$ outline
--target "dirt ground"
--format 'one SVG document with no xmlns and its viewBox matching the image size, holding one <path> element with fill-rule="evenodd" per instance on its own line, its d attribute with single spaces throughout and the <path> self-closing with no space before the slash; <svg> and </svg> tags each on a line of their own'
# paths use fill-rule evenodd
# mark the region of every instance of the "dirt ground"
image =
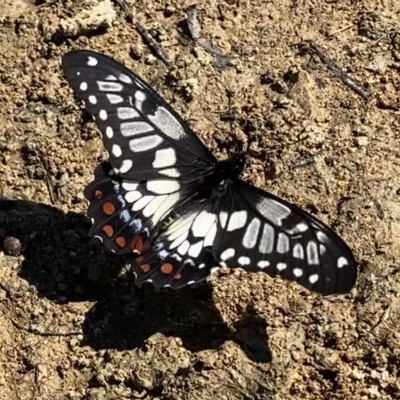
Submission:
<svg viewBox="0 0 400 400">
<path fill-rule="evenodd" d="M 3 250 L 0 254 L 0 399 L 68 399 L 72 400 L 129 399 L 400 399 L 400 127 L 400 3 L 396 0 L 281 0 L 206 0 L 196 5 L 203 34 L 221 53 L 231 56 L 228 67 L 219 69 L 215 57 L 185 35 L 186 8 L 194 2 L 183 0 L 127 1 L 136 21 L 144 26 L 172 61 L 164 63 L 120 10 L 117 1 L 3 0 L 0 5 L 0 236 Z M 311 211 L 335 229 L 350 245 L 360 265 L 357 284 L 350 294 L 325 298 L 278 279 L 223 269 L 202 285 L 178 291 L 154 290 L 149 284 L 136 288 L 125 271 L 130 259 L 111 256 L 98 241 L 91 241 L 83 191 L 97 165 L 105 156 L 98 130 L 82 111 L 63 77 L 59 62 L 63 54 L 74 48 L 89 48 L 114 56 L 158 89 L 220 159 L 226 157 L 233 144 L 243 148 L 250 159 L 243 178 Z M 368 94 L 366 99 L 341 81 L 322 59 L 303 50 L 306 40 L 322 47 L 339 68 Z M 220 115 L 228 109 L 230 95 L 235 118 L 232 126 Z"/>
</svg>

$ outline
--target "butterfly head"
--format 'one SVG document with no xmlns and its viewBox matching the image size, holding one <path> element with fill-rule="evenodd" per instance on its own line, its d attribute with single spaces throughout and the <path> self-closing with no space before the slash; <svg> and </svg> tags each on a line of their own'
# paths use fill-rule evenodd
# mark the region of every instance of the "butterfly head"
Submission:
<svg viewBox="0 0 400 400">
<path fill-rule="evenodd" d="M 245 154 L 236 154 L 229 160 L 231 172 L 233 176 L 231 178 L 235 178 L 239 177 L 243 170 L 246 163 L 246 159 L 244 155 Z"/>
<path fill-rule="evenodd" d="M 220 181 L 233 180 L 239 177 L 243 170 L 245 163 L 245 159 L 243 155 L 238 155 L 228 159 L 230 160 L 219 161 L 216 166 L 214 174 L 218 176 Z"/>
</svg>

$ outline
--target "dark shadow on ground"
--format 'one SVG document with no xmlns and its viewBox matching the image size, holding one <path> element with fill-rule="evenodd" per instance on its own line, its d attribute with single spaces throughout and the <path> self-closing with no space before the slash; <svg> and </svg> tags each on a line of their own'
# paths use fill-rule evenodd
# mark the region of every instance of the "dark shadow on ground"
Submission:
<svg viewBox="0 0 400 400">
<path fill-rule="evenodd" d="M 140 288 L 135 287 L 131 282 L 118 277 L 127 266 L 131 257 L 116 256 L 106 250 L 100 242 L 89 237 L 90 221 L 85 216 L 75 213 L 66 214 L 54 207 L 21 200 L 0 200 L 0 237 L 12 236 L 18 238 L 22 244 L 22 252 L 24 259 L 19 271 L 19 275 L 37 288 L 39 295 L 57 303 L 63 303 L 85 301 L 96 301 L 95 306 L 87 313 L 83 328 L 85 343 L 95 349 L 113 348 L 120 350 L 133 349 L 142 346 L 145 340 L 155 333 L 160 332 L 168 336 L 180 337 L 185 347 L 192 352 L 207 349 L 216 349 L 228 339 L 236 341 L 251 360 L 259 362 L 271 362 L 271 353 L 268 345 L 265 322 L 251 315 L 244 318 L 231 329 L 224 323 L 219 312 L 213 304 L 211 287 L 206 283 L 176 291 L 168 289 L 156 290 L 150 285 L 144 285 Z"/>
</svg>

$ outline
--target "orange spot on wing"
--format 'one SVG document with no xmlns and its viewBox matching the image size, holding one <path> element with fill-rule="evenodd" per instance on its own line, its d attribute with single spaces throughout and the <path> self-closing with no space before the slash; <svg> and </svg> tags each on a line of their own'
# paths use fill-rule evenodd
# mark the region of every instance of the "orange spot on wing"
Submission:
<svg viewBox="0 0 400 400">
<path fill-rule="evenodd" d="M 164 263 L 166 264 L 161 265 L 160 269 L 162 273 L 167 274 L 173 273 L 172 272 L 174 268 L 173 265 L 169 263 Z"/>
<path fill-rule="evenodd" d="M 102 209 L 105 215 L 111 215 L 115 213 L 115 207 L 111 202 L 107 202 L 103 204 Z"/>
<path fill-rule="evenodd" d="M 137 253 L 142 254 L 143 242 L 141 236 L 136 236 L 133 241 L 132 244 L 132 250 Z"/>
<path fill-rule="evenodd" d="M 124 237 L 120 236 L 116 238 L 115 241 L 120 248 L 122 248 L 126 246 L 126 239 Z"/>
<path fill-rule="evenodd" d="M 141 269 L 143 273 L 145 273 L 149 272 L 151 268 L 149 264 L 141 264 L 139 268 Z"/>
<path fill-rule="evenodd" d="M 102 199 L 103 195 L 103 192 L 99 190 L 96 190 L 94 194 L 94 198 L 98 200 Z"/>
<path fill-rule="evenodd" d="M 114 230 L 112 226 L 110 225 L 104 225 L 102 229 L 108 237 L 112 237 L 114 233 Z"/>
</svg>

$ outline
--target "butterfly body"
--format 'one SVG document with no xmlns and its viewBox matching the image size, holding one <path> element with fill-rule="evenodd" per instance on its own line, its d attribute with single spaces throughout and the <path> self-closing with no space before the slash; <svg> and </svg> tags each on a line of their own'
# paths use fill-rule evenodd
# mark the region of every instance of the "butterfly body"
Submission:
<svg viewBox="0 0 400 400">
<path fill-rule="evenodd" d="M 104 55 L 89 51 L 74 51 L 65 55 L 62 62 L 65 74 L 77 97 L 82 100 L 103 134 L 103 142 L 110 159 L 97 167 L 94 179 L 85 190 L 85 196 L 89 201 L 88 215 L 93 219 L 91 234 L 100 238 L 108 248 L 118 254 L 135 254 L 133 268 L 138 283 L 151 282 L 158 287 L 180 287 L 204 280 L 219 266 L 236 267 L 253 272 L 263 272 L 297 282 L 310 290 L 325 294 L 347 292 L 354 284 L 357 272 L 355 260 L 348 246 L 329 228 L 310 214 L 291 204 L 240 179 L 244 164 L 243 156 L 219 162 L 186 124 L 154 90 L 123 65 Z"/>
</svg>

